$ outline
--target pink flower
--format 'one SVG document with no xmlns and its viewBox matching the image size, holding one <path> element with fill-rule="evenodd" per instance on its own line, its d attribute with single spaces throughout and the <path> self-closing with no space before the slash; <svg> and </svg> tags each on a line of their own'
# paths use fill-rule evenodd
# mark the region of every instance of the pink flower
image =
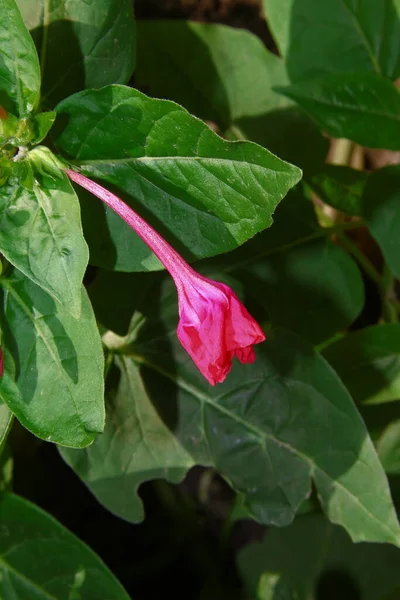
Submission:
<svg viewBox="0 0 400 600">
<path fill-rule="evenodd" d="M 141 217 L 118 197 L 106 189 L 77 172 L 67 169 L 66 174 L 74 181 L 98 197 L 109 206 L 127 222 L 162 262 L 173 278 L 178 292 L 179 320 L 177 335 L 179 340 L 205 378 L 213 385 L 224 380 L 231 368 L 234 355 L 243 363 L 252 363 L 255 359 L 253 345 L 264 341 L 265 337 L 259 325 L 251 316 L 230 287 L 222 283 L 211 280 L 199 274 Z"/>
</svg>

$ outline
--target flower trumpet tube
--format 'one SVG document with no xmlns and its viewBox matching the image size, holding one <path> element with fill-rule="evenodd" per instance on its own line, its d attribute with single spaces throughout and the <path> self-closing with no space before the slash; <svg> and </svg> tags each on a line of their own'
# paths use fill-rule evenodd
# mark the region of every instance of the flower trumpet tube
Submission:
<svg viewBox="0 0 400 600">
<path fill-rule="evenodd" d="M 99 198 L 119 215 L 141 238 L 154 253 L 169 272 L 175 283 L 178 295 L 179 321 L 177 332 L 178 339 L 206 379 L 211 385 L 224 381 L 231 368 L 234 355 L 243 363 L 252 363 L 256 359 L 253 346 L 265 340 L 265 336 L 259 325 L 248 312 L 230 287 L 222 283 L 211 280 L 199 274 L 167 243 L 165 239 L 142 218 L 116 195 L 79 173 L 67 168 L 66 173 L 70 179 Z"/>
</svg>

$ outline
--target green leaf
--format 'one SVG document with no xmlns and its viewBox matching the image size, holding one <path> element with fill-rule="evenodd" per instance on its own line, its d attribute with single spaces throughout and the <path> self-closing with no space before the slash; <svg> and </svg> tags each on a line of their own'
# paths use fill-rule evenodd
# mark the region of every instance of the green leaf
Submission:
<svg viewBox="0 0 400 600">
<path fill-rule="evenodd" d="M 324 341 L 354 321 L 361 311 L 364 303 L 364 289 L 361 274 L 355 262 L 340 248 L 327 239 L 323 239 L 289 249 L 284 252 L 274 253 L 264 259 L 259 257 L 244 268 L 235 273 L 244 283 L 250 297 L 262 302 L 273 325 L 284 327 L 301 335 L 315 344 Z"/>
<path fill-rule="evenodd" d="M 323 350 L 323 355 L 336 371 L 356 402 L 361 402 L 369 404 L 377 404 L 400 399 L 400 324 L 379 324 L 349 334 L 330 345 Z"/>
<path fill-rule="evenodd" d="M 259 38 L 247 31 L 220 25 L 174 20 L 149 20 L 137 22 L 138 58 L 135 80 L 142 89 L 151 95 L 176 101 L 198 117 L 216 123 L 224 130 L 241 117 L 263 114 L 286 104 L 285 100 L 272 90 L 272 86 L 288 84 L 283 60 L 267 50 Z"/>
<path fill-rule="evenodd" d="M 59 133 L 56 142 L 60 149 L 76 160 L 85 174 L 110 184 L 178 249 L 188 258 L 200 258 L 228 251 L 242 244 L 256 233 L 271 225 L 273 212 L 279 202 L 301 177 L 300 169 L 282 161 L 261 147 L 247 142 L 228 142 L 219 137 L 203 123 L 172 102 L 150 99 L 135 90 L 121 86 L 110 86 L 97 91 L 87 91 L 67 99 L 57 107 Z M 102 206 L 100 200 L 95 200 L 84 209 L 83 221 L 93 263 L 106 268 L 129 271 L 152 270 L 160 268 L 160 264 L 147 247 L 117 215 Z"/>
<path fill-rule="evenodd" d="M 334 208 L 352 216 L 360 216 L 363 212 L 361 202 L 362 195 L 369 175 L 363 171 L 359 171 L 346 166 L 324 164 L 319 171 L 306 180 L 307 182 L 320 199 Z"/>
<path fill-rule="evenodd" d="M 73 318 L 67 310 L 57 303 L 45 292 L 16 270 L 9 277 L 0 279 L 0 283 L 4 290 L 2 306 L 4 365 L 4 372 L 0 389 L 0 396 L 25 427 L 42 439 L 73 447 L 82 447 L 92 442 L 96 432 L 102 432 L 104 425 L 103 379 L 103 353 L 98 331 L 90 303 L 82 287 L 82 312 L 79 320 Z"/>
<path fill-rule="evenodd" d="M 363 201 L 363 211 L 369 230 L 379 245 L 386 261 L 393 274 L 400 279 L 400 166 L 391 166 L 379 170 L 371 174 L 364 192 Z"/>
<path fill-rule="evenodd" d="M 300 516 L 290 527 L 283 529 L 271 528 L 261 543 L 250 544 L 240 551 L 237 560 L 240 574 L 250 597 L 262 600 L 316 600 L 320 598 L 357 598 L 364 600 L 383 600 L 400 585 L 400 577 L 398 567 L 400 556 L 399 550 L 388 545 L 368 544 L 352 544 L 345 532 L 327 521 L 321 514 Z"/>
<path fill-rule="evenodd" d="M 392 83 L 374 74 L 351 73 L 329 75 L 298 83 L 286 88 L 279 88 L 280 92 L 292 99 L 305 109 L 321 128 L 334 137 L 345 137 L 365 146 L 395 150 L 400 150 L 400 94 Z"/>
<path fill-rule="evenodd" d="M 56 118 L 56 114 L 53 110 L 48 112 L 40 113 L 35 116 L 32 120 L 34 126 L 36 130 L 34 139 L 32 141 L 33 144 L 37 144 L 41 142 L 46 136 L 50 130 Z"/>
<path fill-rule="evenodd" d="M 13 419 L 13 415 L 10 411 L 7 405 L 1 402 L 0 407 L 0 453 L 2 452 L 3 448 L 12 424 Z"/>
<path fill-rule="evenodd" d="M 291 80 L 296 81 L 329 73 L 369 72 L 395 79 L 400 75 L 400 0 L 381 0 L 377 2 L 373 0 L 325 0 L 318 2 L 311 0 L 263 0 L 265 11 L 271 30 L 281 52 L 285 57 Z"/>
<path fill-rule="evenodd" d="M 274 216 L 274 223 L 270 229 L 258 235 L 240 249 L 212 261 L 220 271 L 231 274 L 242 282 L 246 291 L 246 296 L 253 304 L 252 312 L 262 321 L 267 320 L 274 326 L 280 326 L 293 331 L 314 343 L 322 342 L 350 324 L 361 312 L 364 302 L 364 288 L 361 274 L 353 259 L 329 240 L 329 231 L 318 226 L 311 201 L 305 198 L 299 187 L 287 196 L 279 206 Z"/>
<path fill-rule="evenodd" d="M 51 108 L 66 96 L 85 88 L 97 88 L 113 83 L 127 83 L 132 75 L 135 63 L 135 27 L 131 0 L 98 0 L 90 2 L 79 0 L 17 0 L 20 9 L 26 24 L 31 32 L 39 54 L 42 77 L 42 107 Z"/>
<path fill-rule="evenodd" d="M 52 517 L 33 504 L 13 494 L 1 495 L 0 508 L 2 519 L 2 529 L 0 533 L 0 596 L 5 599 L 18 598 L 18 600 L 77 600 L 81 598 L 87 600 L 129 600 L 129 597 L 120 584 L 97 555 Z"/>
<path fill-rule="evenodd" d="M 0 187 L 0 215 L 1 219 L 0 238 L 0 251 L 10 262 L 78 317 L 80 313 L 82 279 L 88 262 L 88 250 L 81 227 L 79 202 L 67 177 L 58 169 L 58 177 L 38 173 L 31 189 L 26 189 L 11 177 L 6 185 Z M 52 156 L 50 152 L 44 153 L 39 149 L 33 150 L 28 160 L 33 162 L 37 171 L 42 166 L 45 173 L 47 153 Z M 16 165 L 32 164 L 24 162 Z"/>
<path fill-rule="evenodd" d="M 118 516 L 132 522 L 141 521 L 144 517 L 142 503 L 137 493 L 138 486 L 145 481 L 162 477 L 177 484 L 195 463 L 194 457 L 185 448 L 169 429 L 153 405 L 140 376 L 138 367 L 128 356 L 115 359 L 121 373 L 118 388 L 110 394 L 107 403 L 107 415 L 106 424 L 103 434 L 99 436 L 90 449 L 80 451 L 63 448 L 59 450 L 66 461 L 88 485 L 92 492 L 107 509 Z"/>
<path fill-rule="evenodd" d="M 400 419 L 397 419 L 388 425 L 383 431 L 376 444 L 378 455 L 386 472 L 390 474 L 400 474 Z"/>
<path fill-rule="evenodd" d="M 201 376 L 177 341 L 174 329 L 177 321 L 175 293 L 169 296 L 167 287 L 163 300 L 164 311 L 160 320 L 138 321 L 126 347 L 122 338 L 119 351 L 130 353 L 122 358 L 129 382 L 125 379 L 109 415 L 107 436 L 98 438 L 91 447 L 82 452 L 63 450 L 63 456 L 107 508 L 129 520 L 136 521 L 144 516 L 134 496 L 139 482 L 161 477 L 176 481 L 192 463 L 214 466 L 244 497 L 246 507 L 253 518 L 264 523 L 287 525 L 311 490 L 311 479 L 315 484 L 325 511 L 331 520 L 344 526 L 355 540 L 399 542 L 399 528 L 391 502 L 387 482 L 364 425 L 343 385 L 324 360 L 297 336 L 281 331 L 272 332 L 265 343 L 257 348 L 257 359 L 254 364 L 242 366 L 236 360 L 226 382 L 213 388 Z M 134 360 L 143 365 L 138 369 L 134 364 Z"/>
<path fill-rule="evenodd" d="M 36 108 L 40 98 L 40 68 L 37 55 L 33 41 L 23 22 L 19 11 L 14 0 L 0 0 L 0 13 L 1 17 L 0 30 L 0 103 L 6 110 L 24 117 Z"/>
<path fill-rule="evenodd" d="M 329 141 L 319 130 L 312 120 L 301 110 L 296 107 L 274 110 L 264 115 L 251 118 L 240 119 L 235 125 L 234 132 L 241 139 L 248 139 L 267 148 L 282 159 L 290 162 L 302 168 L 305 176 L 323 167 L 329 148 Z"/>
</svg>

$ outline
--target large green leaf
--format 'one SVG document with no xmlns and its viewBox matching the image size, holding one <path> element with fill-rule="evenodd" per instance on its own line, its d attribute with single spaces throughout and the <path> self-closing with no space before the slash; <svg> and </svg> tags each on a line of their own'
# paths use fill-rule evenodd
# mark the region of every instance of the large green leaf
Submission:
<svg viewBox="0 0 400 600">
<path fill-rule="evenodd" d="M 259 39 L 249 32 L 221 25 L 196 23 L 188 21 L 170 20 L 158 21 L 150 20 L 137 22 L 138 58 L 135 80 L 142 89 L 151 95 L 176 101 L 198 117 L 212 121 L 225 129 L 240 117 L 264 114 L 288 103 L 271 89 L 275 85 L 284 85 L 288 83 L 283 60 L 268 51 Z"/>
<path fill-rule="evenodd" d="M 106 508 L 118 516 L 134 522 L 142 520 L 144 516 L 142 504 L 137 493 L 138 486 L 145 481 L 163 477 L 172 482 L 178 483 L 195 463 L 194 457 L 174 435 L 163 421 L 152 402 L 141 379 L 138 367 L 130 357 L 121 357 L 116 361 L 120 371 L 120 377 L 118 389 L 109 395 L 107 406 L 107 418 L 104 432 L 95 442 L 90 451 L 79 451 L 62 448 L 61 455 L 87 484 L 98 499 Z"/>
<path fill-rule="evenodd" d="M 365 146 L 395 150 L 400 150 L 400 95 L 395 86 L 389 81 L 374 74 L 364 73 L 342 73 L 328 75 L 297 83 L 287 88 L 280 88 L 279 91 L 295 101 L 306 110 L 322 129 L 334 137 L 345 137 Z"/>
<path fill-rule="evenodd" d="M 352 544 L 347 535 L 340 528 L 335 527 L 320 514 L 300 516 L 290 527 L 283 529 L 271 528 L 261 543 L 251 544 L 239 552 L 237 560 L 240 574 L 250 598 L 260 600 L 317 600 L 321 598 L 349 598 L 361 600 L 387 600 L 389 593 L 400 590 L 400 576 L 398 567 L 400 559 L 400 553 L 398 549 L 386 545 L 368 544 Z M 393 599 L 399 596 L 394 594 Z"/>
<path fill-rule="evenodd" d="M 320 2 L 313 0 L 263 0 L 267 18 L 276 41 L 286 60 L 290 77 L 294 81 L 327 73 L 339 73 L 361 71 L 372 72 L 394 79 L 400 75 L 400 0 L 324 0 Z"/>
<path fill-rule="evenodd" d="M 33 111 L 39 102 L 40 90 L 40 69 L 37 55 L 33 41 L 23 22 L 19 11 L 14 0 L 0 0 L 0 13 L 1 17 L 0 26 L 0 104 L 7 110 L 20 116 L 24 116 Z"/>
<path fill-rule="evenodd" d="M 96 432 L 101 432 L 104 425 L 103 378 L 103 353 L 99 335 L 90 303 L 82 287 L 82 312 L 79 320 L 73 318 L 68 311 L 15 269 L 7 278 L 0 278 L 0 284 L 3 288 L 2 316 L 3 328 L 4 372 L 0 388 L 0 397 L 24 425 L 38 437 L 72 447 L 82 447 L 92 442 Z"/>
<path fill-rule="evenodd" d="M 400 324 L 382 324 L 366 328 L 349 334 L 325 348 L 323 352 L 324 356 L 336 371 L 351 394 L 355 401 L 371 404 L 400 400 Z"/>
<path fill-rule="evenodd" d="M 10 262 L 67 308 L 76 316 L 80 315 L 82 281 L 88 261 L 88 248 L 83 236 L 80 215 L 79 201 L 66 175 L 60 171 L 57 178 L 47 175 L 37 176 L 29 189 L 19 184 L 15 178 L 10 178 L 7 184 L 0 188 L 0 251 Z"/>
<path fill-rule="evenodd" d="M 174 329 L 177 323 L 175 290 L 167 286 L 162 300 L 164 311 L 161 320 L 140 318 L 128 341 L 110 334 L 104 338 L 111 347 L 127 354 L 118 360 L 125 372 L 116 403 L 111 402 L 107 432 L 84 451 L 63 450 L 62 454 L 108 509 L 134 522 L 143 517 L 136 492 L 139 482 L 162 477 L 176 482 L 191 464 L 213 465 L 245 498 L 245 505 L 252 517 L 264 523 L 283 525 L 290 523 L 304 499 L 309 496 L 313 479 L 325 511 L 331 520 L 346 527 L 353 539 L 399 543 L 399 528 L 391 502 L 387 482 L 365 427 L 346 390 L 328 364 L 296 335 L 274 330 L 263 345 L 258 347 L 256 363 L 244 366 L 236 362 L 225 382 L 213 388 L 206 382 L 177 341 Z"/>
<path fill-rule="evenodd" d="M 3 494 L 0 498 L 1 529 L 0 534 L 0 594 L 3 599 L 34 600 L 100 600 L 129 600 L 129 597 L 120 584 L 97 555 L 52 517 L 31 503 L 13 494 Z"/>
<path fill-rule="evenodd" d="M 174 245 L 189 258 L 199 258 L 225 252 L 242 244 L 256 233 L 271 225 L 273 213 L 278 203 L 299 180 L 302 173 L 298 168 L 284 162 L 263 148 L 248 142 L 228 142 L 219 137 L 203 123 L 172 102 L 151 99 L 133 89 L 121 86 L 110 86 L 97 91 L 88 91 L 76 95 L 57 105 L 59 131 L 56 142 L 60 149 L 76 160 L 85 174 L 103 180 L 117 189 L 145 217 Z M 85 232 L 91 252 L 91 261 L 100 266 L 129 271 L 152 270 L 161 266 L 145 245 L 117 215 L 103 208 L 99 200 L 92 200 L 83 218 Z"/>
<path fill-rule="evenodd" d="M 378 243 L 383 253 L 385 259 L 393 274 L 400 279 L 400 167 L 396 165 L 381 169 L 371 174 L 362 199 L 363 207 L 363 212 L 370 231 Z"/>
<path fill-rule="evenodd" d="M 42 105 L 48 109 L 67 96 L 84 88 L 96 88 L 113 83 L 126 83 L 131 78 L 135 62 L 135 29 L 131 0 L 17 0 L 27 27 L 30 29 L 39 54 L 42 77 Z"/>
</svg>

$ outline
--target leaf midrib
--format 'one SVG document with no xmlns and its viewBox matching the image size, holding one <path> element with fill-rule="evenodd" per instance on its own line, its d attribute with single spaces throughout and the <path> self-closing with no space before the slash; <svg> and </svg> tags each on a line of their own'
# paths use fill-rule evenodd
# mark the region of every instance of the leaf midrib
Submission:
<svg viewBox="0 0 400 600">
<path fill-rule="evenodd" d="M 369 41 L 364 31 L 361 26 L 361 24 L 349 6 L 346 0 L 340 0 L 346 11 L 348 13 L 356 31 L 357 31 L 362 42 L 370 58 L 374 71 L 379 75 L 383 75 L 376 57 L 375 56 Z M 380 1 L 385 2 L 385 0 Z"/>
</svg>

